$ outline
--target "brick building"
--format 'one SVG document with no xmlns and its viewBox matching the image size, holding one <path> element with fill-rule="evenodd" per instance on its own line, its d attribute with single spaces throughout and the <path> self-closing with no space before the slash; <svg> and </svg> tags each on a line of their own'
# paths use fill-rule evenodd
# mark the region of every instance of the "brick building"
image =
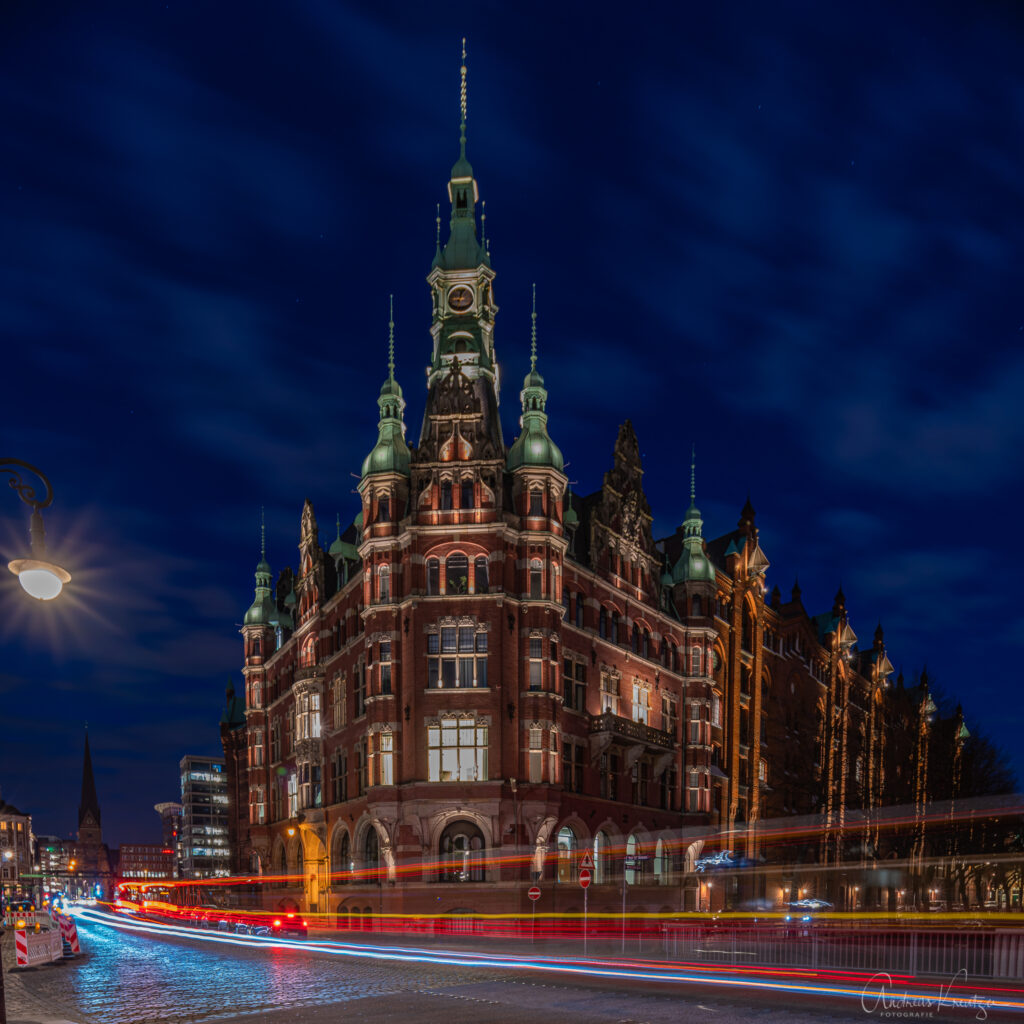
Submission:
<svg viewBox="0 0 1024 1024">
<path fill-rule="evenodd" d="M 930 715 L 927 687 L 893 687 L 882 629 L 860 650 L 841 590 L 830 611 L 811 615 L 795 586 L 788 601 L 765 587 L 767 560 L 749 500 L 732 531 L 706 541 L 691 465 L 691 502 L 676 533 L 654 538 L 638 442 L 631 423 L 622 424 L 601 488 L 586 496 L 571 494 L 560 451 L 548 431 L 546 383 L 537 368 L 535 312 L 531 364 L 519 395 L 520 433 L 506 445 L 499 408 L 494 267 L 477 231 L 478 186 L 467 158 L 464 116 L 458 157 L 447 185 L 452 206 L 447 243 L 438 245 L 427 278 L 433 309 L 426 406 L 417 446 L 407 443 L 403 393 L 394 375 L 393 349 L 379 399 L 379 436 L 362 467 L 359 514 L 325 551 L 312 505 L 306 501 L 299 521 L 298 570 L 281 572 L 275 586 L 265 551 L 256 569 L 255 598 L 244 619 L 244 728 L 230 700 L 221 729 L 230 789 L 235 870 L 266 875 L 268 902 L 331 915 L 520 909 L 531 877 L 554 888 L 547 910 L 581 909 L 575 859 L 588 849 L 596 862 L 590 909 L 616 909 L 623 877 L 633 888 L 633 907 L 697 909 L 714 902 L 695 867 L 703 854 L 725 850 L 759 864 L 766 841 L 758 822 L 798 814 L 814 819 L 813 859 L 825 865 L 845 858 L 852 813 L 861 845 L 877 810 L 898 796 L 923 803 Z M 875 828 L 872 858 L 886 840 Z"/>
</svg>

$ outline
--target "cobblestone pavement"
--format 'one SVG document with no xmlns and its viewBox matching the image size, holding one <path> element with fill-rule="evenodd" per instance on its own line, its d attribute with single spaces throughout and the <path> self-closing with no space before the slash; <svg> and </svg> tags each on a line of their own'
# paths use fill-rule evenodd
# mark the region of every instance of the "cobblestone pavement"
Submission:
<svg viewBox="0 0 1024 1024">
<path fill-rule="evenodd" d="M 689 1021 L 807 1024 L 824 1021 L 869 1022 L 882 1014 L 867 1014 L 855 1003 L 809 1005 L 781 994 L 722 997 L 721 992 L 689 989 L 669 994 L 662 988 L 612 980 L 583 980 L 550 976 L 540 979 L 526 972 L 342 958 L 309 950 L 214 945 L 198 939 L 159 939 L 94 924 L 80 924 L 84 954 L 76 960 L 27 972 L 6 973 L 9 1024 L 207 1024 L 311 1024 L 400 1022 L 404 1024 L 517 1024 L 521 1021 L 554 1020 L 559 1024 L 678 1024 Z M 10 932 L 4 942 L 4 964 L 9 967 L 13 954 Z M 942 1019 L 984 1019 L 945 1010 Z"/>
</svg>

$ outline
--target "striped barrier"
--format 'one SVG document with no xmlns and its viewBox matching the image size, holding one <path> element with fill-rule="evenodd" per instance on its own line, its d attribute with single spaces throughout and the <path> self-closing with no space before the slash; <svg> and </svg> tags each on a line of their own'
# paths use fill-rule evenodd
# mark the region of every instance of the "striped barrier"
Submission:
<svg viewBox="0 0 1024 1024">
<path fill-rule="evenodd" d="M 64 956 L 74 956 L 81 952 L 76 923 L 72 916 L 64 914 L 59 917 L 60 934 L 64 944 Z"/>
<path fill-rule="evenodd" d="M 61 935 L 56 931 L 30 932 L 26 929 L 17 929 L 15 933 L 16 967 L 21 968 L 33 967 L 38 964 L 51 962 L 62 959 L 63 954 Z"/>
</svg>

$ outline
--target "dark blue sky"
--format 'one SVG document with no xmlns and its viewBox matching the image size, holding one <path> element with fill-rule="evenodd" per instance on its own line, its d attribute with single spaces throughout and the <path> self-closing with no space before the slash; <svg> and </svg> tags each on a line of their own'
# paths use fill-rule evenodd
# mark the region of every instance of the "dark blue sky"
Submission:
<svg viewBox="0 0 1024 1024">
<path fill-rule="evenodd" d="M 261 504 L 267 507 L 269 558 L 275 571 L 295 562 L 302 499 L 313 500 L 326 541 L 359 510 L 353 476 L 375 439 L 376 391 L 385 373 L 388 293 L 394 292 L 398 367 L 414 442 L 423 408 L 435 211 L 457 151 L 459 37 L 469 37 L 469 151 L 486 205 L 496 288 L 505 436 L 516 433 L 519 382 L 527 369 L 530 282 L 537 281 L 540 365 L 550 388 L 550 427 L 580 493 L 598 488 L 621 420 L 632 417 L 641 442 L 656 531 L 670 533 L 686 509 L 690 442 L 698 446 L 698 496 L 708 537 L 732 529 L 749 492 L 774 582 L 787 594 L 797 575 L 810 612 L 827 609 L 841 580 L 861 640 L 882 620 L 892 660 L 911 679 L 925 663 L 938 686 L 963 700 L 970 724 L 1011 749 L 1023 730 L 1019 661 L 1024 632 L 1014 561 L 1024 439 L 1024 230 L 1022 22 L 1014 4 L 410 5 L 134 3 L 115 5 L 10 4 L 1 16 L 0 325 L 4 340 L 3 453 L 37 463 L 51 475 L 58 497 L 46 519 L 51 550 L 75 575 L 66 600 L 38 608 L 10 581 L 0 589 L 3 796 L 34 814 L 36 832 L 66 834 L 76 827 L 83 721 L 88 720 L 108 841 L 157 840 L 156 802 L 176 798 L 179 757 L 216 751 L 225 680 L 240 669 L 239 621 L 251 599 Z M 9 494 L 0 512 L 2 560 L 25 554 L 28 512 Z"/>
</svg>

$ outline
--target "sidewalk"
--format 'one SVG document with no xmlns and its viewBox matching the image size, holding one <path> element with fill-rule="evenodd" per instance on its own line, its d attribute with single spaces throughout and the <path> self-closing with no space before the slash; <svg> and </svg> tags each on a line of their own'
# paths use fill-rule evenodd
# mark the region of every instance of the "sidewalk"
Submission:
<svg viewBox="0 0 1024 1024">
<path fill-rule="evenodd" d="M 70 1020 L 59 1007 L 50 1005 L 30 992 L 26 986 L 26 978 L 22 976 L 22 971 L 13 969 L 15 958 L 14 929 L 5 929 L 0 944 L 0 968 L 3 972 L 7 1018 L 8 1024 L 86 1024 L 85 1018 L 78 1016 Z M 32 969 L 36 971 L 59 971 L 68 969 L 69 965 L 59 962 Z"/>
</svg>

